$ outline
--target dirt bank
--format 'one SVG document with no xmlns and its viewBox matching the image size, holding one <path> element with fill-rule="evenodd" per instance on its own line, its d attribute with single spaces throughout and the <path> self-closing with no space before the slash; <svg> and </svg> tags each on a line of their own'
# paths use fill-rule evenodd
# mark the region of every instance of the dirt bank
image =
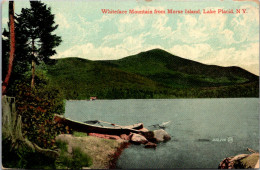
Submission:
<svg viewBox="0 0 260 170">
<path fill-rule="evenodd" d="M 110 139 L 106 139 L 93 136 L 79 137 L 75 137 L 71 135 L 67 134 L 62 134 L 64 135 L 60 135 L 55 139 L 58 140 L 63 141 L 67 143 L 68 145 L 68 152 L 71 152 L 72 148 L 79 147 L 80 147 L 82 151 L 91 156 L 93 163 L 89 168 L 94 169 L 101 169 L 116 168 L 116 162 L 122 151 L 122 150 L 128 146 L 128 142 L 124 140 L 120 139 L 118 140 Z"/>
</svg>

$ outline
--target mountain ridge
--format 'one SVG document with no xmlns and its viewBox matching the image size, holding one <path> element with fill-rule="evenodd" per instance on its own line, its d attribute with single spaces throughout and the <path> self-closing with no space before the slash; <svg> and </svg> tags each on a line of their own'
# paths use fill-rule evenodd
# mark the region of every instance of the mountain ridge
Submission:
<svg viewBox="0 0 260 170">
<path fill-rule="evenodd" d="M 129 56 L 115 61 L 120 62 L 124 60 L 128 60 L 133 58 L 133 56 L 142 57 L 147 57 L 144 59 L 150 59 L 146 56 L 157 58 L 160 61 L 162 57 L 164 58 L 165 62 L 167 62 L 168 65 L 167 65 L 170 70 L 172 66 L 177 67 L 175 66 L 179 67 L 180 65 L 183 67 L 187 66 L 190 67 L 195 65 L 201 67 L 214 67 L 220 69 L 230 69 L 229 72 L 231 71 L 235 71 L 238 72 L 242 71 L 246 74 L 250 75 L 252 78 L 256 78 L 258 77 L 254 74 L 240 67 L 236 66 L 220 66 L 216 65 L 206 64 L 188 59 L 183 58 L 172 54 L 164 50 L 160 49 L 153 49 L 145 52 L 141 52 L 135 55 Z M 164 53 L 164 55 L 161 54 Z M 181 68 L 178 69 L 181 70 Z M 191 71 L 190 74 L 192 73 Z M 157 57 L 158 56 L 160 57 Z M 200 73 L 201 75 L 201 72 Z"/>
<path fill-rule="evenodd" d="M 219 89 L 224 89 L 236 86 L 236 89 L 242 88 L 240 94 L 233 94 L 228 96 L 254 97 L 258 96 L 259 77 L 237 66 L 225 67 L 214 65 L 209 65 L 176 56 L 166 51 L 159 49 L 153 49 L 123 58 L 116 60 L 99 60 L 93 61 L 80 58 L 73 58 L 59 59 L 55 65 L 48 68 L 48 74 L 65 92 L 67 98 L 77 98 L 84 99 L 94 95 L 99 96 L 99 98 L 159 98 L 198 97 L 203 96 L 208 97 L 225 96 L 224 92 L 220 92 Z M 206 90 L 209 95 L 199 94 L 201 89 Z M 75 87 L 72 86 L 73 82 Z"/>
</svg>

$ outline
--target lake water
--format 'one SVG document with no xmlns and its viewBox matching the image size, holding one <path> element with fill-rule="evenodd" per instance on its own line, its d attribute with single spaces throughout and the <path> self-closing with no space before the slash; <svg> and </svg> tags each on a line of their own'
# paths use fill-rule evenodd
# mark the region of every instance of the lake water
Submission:
<svg viewBox="0 0 260 170">
<path fill-rule="evenodd" d="M 65 116 L 78 121 L 95 120 L 101 120 L 121 125 L 128 125 L 143 122 L 145 127 L 155 124 L 164 122 L 171 121 L 170 125 L 165 130 L 171 135 L 172 139 L 168 142 L 159 144 L 156 149 L 146 149 L 142 146 L 132 145 L 128 148 L 124 150 L 117 163 L 117 168 L 217 168 L 220 161 L 226 157 L 242 153 L 249 153 L 245 150 L 248 147 L 258 151 L 259 145 L 259 102 L 257 98 L 235 98 L 231 99 L 172 99 L 128 100 L 107 100 L 85 101 L 67 101 Z"/>
</svg>

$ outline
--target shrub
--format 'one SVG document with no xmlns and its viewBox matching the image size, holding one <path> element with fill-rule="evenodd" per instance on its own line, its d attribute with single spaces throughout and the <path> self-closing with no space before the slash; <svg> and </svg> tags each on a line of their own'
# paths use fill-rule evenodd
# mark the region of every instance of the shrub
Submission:
<svg viewBox="0 0 260 170">
<path fill-rule="evenodd" d="M 78 169 L 83 167 L 87 167 L 91 165 L 92 163 L 92 161 L 90 157 L 86 154 L 82 152 L 80 148 L 73 148 L 72 157 L 71 167 L 68 168 L 73 168 Z"/>
<path fill-rule="evenodd" d="M 44 75 L 38 74 L 36 78 L 36 84 L 34 89 L 32 90 L 27 80 L 18 84 L 16 88 L 16 103 L 18 114 L 22 115 L 23 129 L 23 133 L 30 141 L 35 143 L 41 147 L 46 148 L 52 148 L 55 143 L 55 137 L 60 133 L 65 131 L 64 125 L 54 123 L 53 119 L 55 114 L 62 114 L 64 111 L 64 104 L 63 97 L 58 88 L 53 86 L 50 86 L 48 80 Z"/>
<path fill-rule="evenodd" d="M 3 167 L 8 168 L 12 168 L 17 169 L 15 168 L 30 169 L 54 169 L 55 167 L 55 160 L 44 155 L 40 153 L 32 151 L 31 149 L 24 145 L 25 144 L 20 143 L 19 147 L 14 147 L 12 146 L 12 142 L 7 139 L 3 139 L 2 142 L 2 163 Z"/>
<path fill-rule="evenodd" d="M 82 152 L 80 148 L 78 147 L 72 148 L 72 153 L 70 154 L 67 152 L 68 148 L 66 143 L 62 141 L 57 141 L 56 144 L 60 150 L 60 156 L 58 160 L 56 162 L 56 168 L 59 169 L 67 169 L 65 168 L 74 169 L 82 169 L 82 167 L 89 167 L 91 164 L 92 166 L 92 161 L 91 157 L 86 154 L 87 153 Z"/>
</svg>

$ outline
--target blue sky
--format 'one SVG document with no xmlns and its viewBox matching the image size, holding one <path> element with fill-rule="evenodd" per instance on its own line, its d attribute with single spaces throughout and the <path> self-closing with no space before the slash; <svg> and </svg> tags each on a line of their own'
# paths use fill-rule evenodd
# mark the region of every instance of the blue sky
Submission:
<svg viewBox="0 0 260 170">
<path fill-rule="evenodd" d="M 117 59 L 155 48 L 160 48 L 179 56 L 204 63 L 225 66 L 239 66 L 252 72 L 259 75 L 259 3 L 250 1 L 212 0 L 190 1 L 156 0 L 148 2 L 144 0 L 82 0 L 50 1 L 44 1 L 50 7 L 55 15 L 55 21 L 59 26 L 55 33 L 61 36 L 63 41 L 60 46 L 56 48 L 57 54 L 51 58 L 79 57 L 94 60 L 98 60 Z M 247 9 L 247 14 L 179 14 L 160 14 L 144 15 L 128 14 L 124 15 L 108 14 L 102 14 L 101 9 L 127 10 L 131 9 L 140 10 L 165 10 L 170 9 L 179 10 L 192 9 L 190 10 L 217 9 Z M 8 2 L 2 3 L 2 28 L 5 27 L 8 20 Z M 16 13 L 20 13 L 21 9 L 29 6 L 29 1 L 15 1 L 15 9 Z"/>
</svg>

